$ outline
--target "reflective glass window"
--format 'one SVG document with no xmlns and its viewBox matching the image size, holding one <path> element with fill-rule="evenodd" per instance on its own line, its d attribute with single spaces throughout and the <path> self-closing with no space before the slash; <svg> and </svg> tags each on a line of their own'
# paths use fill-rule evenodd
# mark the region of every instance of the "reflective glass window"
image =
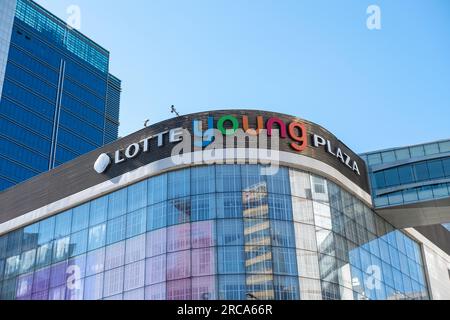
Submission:
<svg viewBox="0 0 450 320">
<path fill-rule="evenodd" d="M 147 210 L 147 231 L 150 231 L 165 227 L 167 223 L 167 205 L 164 201 L 153 205 L 150 205 Z"/>
<path fill-rule="evenodd" d="M 125 239 L 126 235 L 126 216 L 120 216 L 107 222 L 107 244 L 111 244 Z"/>
<path fill-rule="evenodd" d="M 88 227 L 89 221 L 89 210 L 90 204 L 88 203 L 81 206 L 77 207 L 73 209 L 72 224 L 72 232 L 76 232 L 84 229 Z"/>
<path fill-rule="evenodd" d="M 127 209 L 127 189 L 125 188 L 110 194 L 108 197 L 108 218 L 111 219 L 122 215 L 126 213 Z"/>
<path fill-rule="evenodd" d="M 434 161 L 428 161 L 427 163 L 428 167 L 429 175 L 431 179 L 443 178 L 445 176 L 441 160 L 436 160 Z"/>
<path fill-rule="evenodd" d="M 145 181 L 138 183 L 134 184 L 129 187 L 128 188 L 128 212 L 131 212 L 144 207 L 147 205 L 147 181 Z"/>
<path fill-rule="evenodd" d="M 389 169 L 384 171 L 386 186 L 394 186 L 399 184 L 399 177 L 398 173 L 397 168 L 392 168 L 394 169 Z"/>
<path fill-rule="evenodd" d="M 127 215 L 127 237 L 131 237 L 144 233 L 146 230 L 146 222 L 147 210 L 145 209 L 141 209 Z"/>
<path fill-rule="evenodd" d="M 177 198 L 188 196 L 190 195 L 190 169 L 182 169 L 184 170 L 173 171 L 168 174 L 168 199 L 172 199 Z"/>
<path fill-rule="evenodd" d="M 70 210 L 63 213 L 57 215 L 55 219 L 55 238 L 58 238 L 69 235 L 71 231 L 72 215 L 72 210 Z"/>
<path fill-rule="evenodd" d="M 194 195 L 210 193 L 214 193 L 216 185 L 215 182 L 216 181 L 215 176 L 215 166 L 202 166 L 200 167 L 195 167 L 191 169 L 191 194 Z"/>
<path fill-rule="evenodd" d="M 399 180 L 399 181 L 401 184 L 405 184 L 414 182 L 414 178 L 412 169 L 413 168 L 409 165 L 405 166 L 401 166 L 398 168 Z"/>
<path fill-rule="evenodd" d="M 90 226 L 92 226 L 105 222 L 107 218 L 108 199 L 109 198 L 105 196 L 97 199 L 91 202 L 90 209 Z"/>
<path fill-rule="evenodd" d="M 148 179 L 148 204 L 150 205 L 164 201 L 167 199 L 167 177 L 166 173 L 161 175 L 157 176 Z"/>
<path fill-rule="evenodd" d="M 427 165 L 426 163 L 419 163 L 414 165 L 415 175 L 417 181 L 421 181 L 429 179 L 429 175 Z"/>
</svg>

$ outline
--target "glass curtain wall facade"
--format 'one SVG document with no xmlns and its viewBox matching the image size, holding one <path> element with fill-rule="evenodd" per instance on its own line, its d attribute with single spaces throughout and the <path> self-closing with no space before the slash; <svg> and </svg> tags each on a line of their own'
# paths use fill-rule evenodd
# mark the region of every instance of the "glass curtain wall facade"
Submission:
<svg viewBox="0 0 450 320">
<path fill-rule="evenodd" d="M 446 140 L 426 144 L 375 152 L 367 153 L 361 156 L 368 164 L 375 207 L 379 208 L 384 207 L 400 205 L 450 197 L 450 140 Z"/>
<path fill-rule="evenodd" d="M 77 31 L 70 28 L 62 21 L 32 1 L 28 0 L 17 0 L 14 20 L 11 34 L 0 103 L 0 191 L 84 154 L 116 139 L 118 135 L 120 94 L 120 80 L 108 74 L 109 64 L 109 53 Z"/>
<path fill-rule="evenodd" d="M 428 299 L 428 293 L 420 247 L 414 240 L 394 228 L 348 192 L 331 181 L 303 171 L 281 167 L 276 175 L 264 176 L 260 165 L 217 165 L 193 167 L 158 175 L 0 237 L 0 299 L 192 299 L 196 300 L 229 299 Z"/>
</svg>

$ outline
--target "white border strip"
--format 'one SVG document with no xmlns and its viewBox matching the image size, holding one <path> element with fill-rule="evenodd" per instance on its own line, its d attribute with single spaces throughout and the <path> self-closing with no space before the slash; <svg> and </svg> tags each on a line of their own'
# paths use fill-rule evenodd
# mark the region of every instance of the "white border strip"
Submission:
<svg viewBox="0 0 450 320">
<path fill-rule="evenodd" d="M 201 165 L 205 165 L 205 162 L 196 162 L 191 159 L 203 159 L 206 151 L 198 151 L 191 153 L 187 153 L 182 156 L 192 160 L 188 163 L 180 164 L 175 164 L 171 157 L 159 160 L 125 173 L 119 176 L 59 200 L 6 222 L 0 224 L 0 235 L 25 226 L 99 197 L 145 179 L 165 172 L 192 166 Z M 265 163 L 278 163 L 273 159 L 282 159 L 278 161 L 279 165 L 303 170 L 320 175 L 340 185 L 351 192 L 370 206 L 372 205 L 372 200 L 370 195 L 336 169 L 333 167 L 316 159 L 299 154 L 288 152 L 263 149 L 245 149 L 235 148 L 233 149 L 219 149 L 215 150 L 216 153 L 224 155 L 225 161 L 219 161 L 215 164 L 227 163 L 233 161 L 238 164 L 251 163 L 257 163 L 258 157 L 254 158 L 253 155 L 259 156 L 259 160 Z M 246 155 L 245 158 L 240 158 L 236 159 L 236 155 L 242 154 Z M 278 158 L 274 158 L 274 154 L 277 154 Z"/>
</svg>

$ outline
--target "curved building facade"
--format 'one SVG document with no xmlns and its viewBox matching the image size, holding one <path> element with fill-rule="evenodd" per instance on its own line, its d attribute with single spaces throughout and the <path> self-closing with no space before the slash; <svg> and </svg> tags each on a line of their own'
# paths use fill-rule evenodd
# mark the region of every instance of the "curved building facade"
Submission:
<svg viewBox="0 0 450 320">
<path fill-rule="evenodd" d="M 290 116 L 258 111 L 236 110 L 200 113 L 176 118 L 151 126 L 0 194 L 0 299 L 87 299 L 210 300 L 215 299 L 254 300 L 341 299 L 369 300 L 386 299 L 431 299 L 421 242 L 406 231 L 396 229 L 373 210 L 364 161 L 326 130 L 310 122 Z M 218 140 L 238 134 L 240 128 L 248 135 L 242 145 L 237 137 L 231 145 Z M 269 137 L 267 144 L 259 139 L 252 146 L 252 137 Z"/>
</svg>

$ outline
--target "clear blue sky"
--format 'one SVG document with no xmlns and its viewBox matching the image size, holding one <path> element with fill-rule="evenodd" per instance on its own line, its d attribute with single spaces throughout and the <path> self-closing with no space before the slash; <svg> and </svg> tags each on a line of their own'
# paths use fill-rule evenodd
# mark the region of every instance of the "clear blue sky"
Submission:
<svg viewBox="0 0 450 320">
<path fill-rule="evenodd" d="M 120 136 L 124 136 L 142 128 L 144 119 L 150 118 L 153 123 L 170 117 L 169 106 L 174 104 L 181 113 L 227 108 L 250 108 L 279 111 L 313 121 L 327 128 L 357 152 L 450 138 L 450 0 L 341 0 L 177 0 L 136 0 L 122 1 L 100 0 L 36 0 L 42 5 L 66 21 L 66 8 L 73 3 L 81 7 L 82 31 L 111 52 L 110 71 L 123 81 Z M 382 13 L 382 30 L 372 32 L 366 28 L 366 10 L 369 4 L 379 5 Z"/>
</svg>

